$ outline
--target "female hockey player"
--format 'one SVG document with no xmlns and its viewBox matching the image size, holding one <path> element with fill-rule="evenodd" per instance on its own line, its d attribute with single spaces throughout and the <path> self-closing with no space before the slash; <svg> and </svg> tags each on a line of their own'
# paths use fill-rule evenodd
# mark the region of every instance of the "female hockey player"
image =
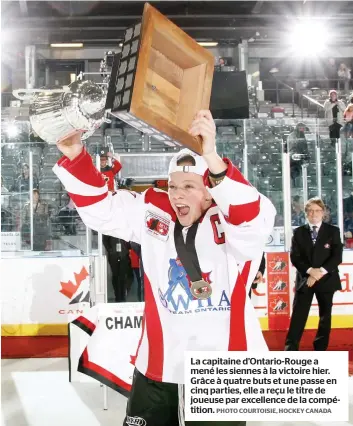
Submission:
<svg viewBox="0 0 353 426">
<path fill-rule="evenodd" d="M 183 407 L 184 351 L 262 351 L 267 349 L 253 306 L 247 295 L 246 283 L 253 280 L 258 268 L 254 268 L 253 276 L 249 277 L 251 259 L 260 262 L 265 244 L 274 224 L 275 210 L 271 202 L 254 188 L 228 159 L 221 159 L 216 152 L 216 128 L 210 111 L 199 111 L 189 130 L 190 135 L 203 137 L 202 157 L 185 148 L 174 156 L 169 167 L 169 193 L 151 188 L 141 194 L 120 190 L 115 194 L 110 193 L 102 176 L 93 165 L 91 158 L 82 145 L 79 133 L 58 143 L 58 148 L 64 155 L 53 169 L 72 198 L 82 219 L 87 226 L 100 232 L 140 244 L 144 268 L 145 298 L 145 310 L 141 338 L 137 350 L 132 388 L 128 403 L 124 425 L 173 426 L 184 424 Z M 246 421 L 226 422 L 192 422 L 193 425 L 221 425 L 244 426 Z"/>
</svg>

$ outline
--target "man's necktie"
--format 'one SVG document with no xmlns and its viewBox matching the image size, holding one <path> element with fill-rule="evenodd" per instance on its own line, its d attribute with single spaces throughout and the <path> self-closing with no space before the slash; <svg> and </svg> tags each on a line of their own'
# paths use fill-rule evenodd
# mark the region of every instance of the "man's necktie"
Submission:
<svg viewBox="0 0 353 426">
<path fill-rule="evenodd" d="M 312 229 L 312 238 L 313 244 L 315 244 L 318 236 L 317 227 L 318 226 L 313 226 Z"/>
</svg>

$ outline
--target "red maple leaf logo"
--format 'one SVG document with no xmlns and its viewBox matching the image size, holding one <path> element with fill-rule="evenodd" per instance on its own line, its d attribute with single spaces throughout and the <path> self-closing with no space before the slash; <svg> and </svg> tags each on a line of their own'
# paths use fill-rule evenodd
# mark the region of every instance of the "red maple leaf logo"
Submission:
<svg viewBox="0 0 353 426">
<path fill-rule="evenodd" d="M 62 289 L 61 287 L 60 293 L 61 293 L 68 298 L 71 299 L 81 284 L 89 275 L 85 267 L 82 267 L 82 268 L 79 274 L 74 273 L 75 280 L 75 284 L 70 280 L 67 282 L 60 282 Z"/>
<path fill-rule="evenodd" d="M 155 230 L 158 224 L 158 220 L 154 218 L 150 218 L 147 223 L 147 227 L 150 229 Z"/>
</svg>

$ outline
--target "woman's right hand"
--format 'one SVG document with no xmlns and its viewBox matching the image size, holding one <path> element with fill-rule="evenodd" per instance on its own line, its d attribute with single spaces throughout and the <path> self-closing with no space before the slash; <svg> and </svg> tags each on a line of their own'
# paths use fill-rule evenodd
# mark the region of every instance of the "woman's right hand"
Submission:
<svg viewBox="0 0 353 426">
<path fill-rule="evenodd" d="M 81 153 L 83 149 L 83 145 L 81 139 L 82 132 L 80 131 L 74 131 L 76 132 L 70 134 L 66 137 L 65 138 L 58 141 L 57 144 L 58 149 L 67 157 L 72 161 L 73 160 Z"/>
</svg>

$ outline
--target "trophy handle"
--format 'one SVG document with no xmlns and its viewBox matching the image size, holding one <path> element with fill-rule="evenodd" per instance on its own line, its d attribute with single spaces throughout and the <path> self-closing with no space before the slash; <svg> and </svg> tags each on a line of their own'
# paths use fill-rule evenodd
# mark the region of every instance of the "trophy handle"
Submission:
<svg viewBox="0 0 353 426">
<path fill-rule="evenodd" d="M 19 89 L 13 90 L 13 96 L 22 101 L 31 100 L 34 94 L 37 93 L 41 93 L 46 94 L 46 93 L 50 94 L 55 93 L 65 93 L 70 92 L 70 89 L 66 86 L 62 89 Z"/>
</svg>

